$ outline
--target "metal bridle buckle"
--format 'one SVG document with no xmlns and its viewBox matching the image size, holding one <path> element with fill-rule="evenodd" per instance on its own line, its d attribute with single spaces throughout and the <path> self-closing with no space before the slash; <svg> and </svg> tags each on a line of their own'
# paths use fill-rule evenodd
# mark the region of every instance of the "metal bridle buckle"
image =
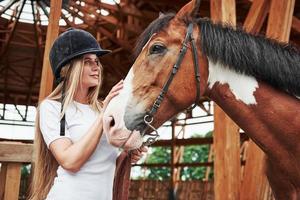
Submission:
<svg viewBox="0 0 300 200">
<path fill-rule="evenodd" d="M 151 134 L 147 134 L 151 136 L 146 140 L 147 141 L 143 143 L 143 145 L 148 146 L 149 146 L 155 142 L 159 136 L 157 129 L 150 124 L 153 122 L 153 116 L 147 115 L 144 116 L 144 121 L 148 127 L 152 129 L 155 133 L 153 134 L 149 133 Z"/>
<path fill-rule="evenodd" d="M 152 123 L 153 121 L 153 116 L 147 115 L 144 116 L 144 121 L 147 125 Z"/>
</svg>

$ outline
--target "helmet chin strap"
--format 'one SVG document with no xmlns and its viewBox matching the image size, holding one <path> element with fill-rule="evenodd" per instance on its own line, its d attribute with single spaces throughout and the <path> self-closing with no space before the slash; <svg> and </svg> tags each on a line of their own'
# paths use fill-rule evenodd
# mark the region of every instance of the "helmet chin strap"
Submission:
<svg viewBox="0 0 300 200">
<path fill-rule="evenodd" d="M 60 78 L 60 81 L 63 81 L 62 87 L 61 100 L 61 113 L 62 115 L 63 109 L 65 98 L 65 94 L 66 80 L 63 79 L 65 78 Z M 60 124 L 60 136 L 65 136 L 65 113 L 64 113 L 61 119 Z"/>
</svg>

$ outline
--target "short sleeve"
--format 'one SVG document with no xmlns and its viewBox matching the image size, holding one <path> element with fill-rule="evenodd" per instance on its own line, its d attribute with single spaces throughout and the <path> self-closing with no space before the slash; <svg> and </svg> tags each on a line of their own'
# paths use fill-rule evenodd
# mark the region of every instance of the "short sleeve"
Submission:
<svg viewBox="0 0 300 200">
<path fill-rule="evenodd" d="M 71 140 L 70 134 L 66 125 L 65 136 L 60 136 L 60 114 L 61 104 L 58 102 L 51 100 L 44 100 L 40 105 L 40 114 L 39 112 L 40 117 L 39 121 L 40 125 L 40 127 L 44 140 L 47 145 L 48 149 L 51 143 L 55 140 L 62 138 L 70 138 Z"/>
</svg>

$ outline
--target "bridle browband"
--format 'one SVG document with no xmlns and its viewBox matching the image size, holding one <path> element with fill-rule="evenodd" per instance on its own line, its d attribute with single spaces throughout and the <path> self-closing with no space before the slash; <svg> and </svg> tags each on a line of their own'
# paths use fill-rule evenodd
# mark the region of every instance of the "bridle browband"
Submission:
<svg viewBox="0 0 300 200">
<path fill-rule="evenodd" d="M 155 132 L 153 133 L 149 133 L 150 137 L 143 144 L 143 145 L 148 146 L 152 144 L 156 141 L 159 136 L 158 132 L 155 127 L 154 127 L 150 124 L 153 122 L 154 116 L 159 108 L 165 96 L 165 95 L 168 91 L 169 87 L 180 67 L 188 48 L 188 42 L 190 42 L 191 43 L 193 59 L 194 63 L 194 68 L 196 83 L 197 92 L 196 97 L 195 104 L 191 107 L 188 109 L 192 109 L 196 107 L 196 103 L 198 103 L 200 99 L 200 80 L 199 65 L 197 53 L 196 43 L 192 35 L 193 31 L 193 24 L 194 23 L 190 22 L 187 29 L 187 32 L 178 57 L 176 62 L 173 67 L 172 71 L 169 76 L 169 77 L 165 83 L 159 95 L 156 99 L 151 109 L 144 117 L 144 121 L 145 123 L 148 127 L 143 132 L 142 136 L 144 136 L 146 131 L 149 127 L 151 129 Z"/>
</svg>

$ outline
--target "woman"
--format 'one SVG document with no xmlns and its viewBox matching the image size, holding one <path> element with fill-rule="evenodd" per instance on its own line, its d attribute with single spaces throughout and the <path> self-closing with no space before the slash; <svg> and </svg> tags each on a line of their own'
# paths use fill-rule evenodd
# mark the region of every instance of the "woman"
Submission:
<svg viewBox="0 0 300 200">
<path fill-rule="evenodd" d="M 50 52 L 50 60 L 53 73 L 58 84 L 54 91 L 41 103 L 37 111 L 35 145 L 35 157 L 34 174 L 32 184 L 30 199 L 35 200 L 47 199 L 48 200 L 100 200 L 111 200 L 116 159 L 118 155 L 118 149 L 108 144 L 105 136 L 102 130 L 102 115 L 109 101 L 120 92 L 123 86 L 123 81 L 121 81 L 113 87 L 103 103 L 98 100 L 98 96 L 102 78 L 102 67 L 98 57 L 111 52 L 101 48 L 96 40 L 92 35 L 85 31 L 71 28 L 59 36 L 54 43 Z M 136 162 L 141 156 L 141 151 L 147 151 L 144 148 L 140 150 L 135 150 L 132 162 Z"/>
</svg>

